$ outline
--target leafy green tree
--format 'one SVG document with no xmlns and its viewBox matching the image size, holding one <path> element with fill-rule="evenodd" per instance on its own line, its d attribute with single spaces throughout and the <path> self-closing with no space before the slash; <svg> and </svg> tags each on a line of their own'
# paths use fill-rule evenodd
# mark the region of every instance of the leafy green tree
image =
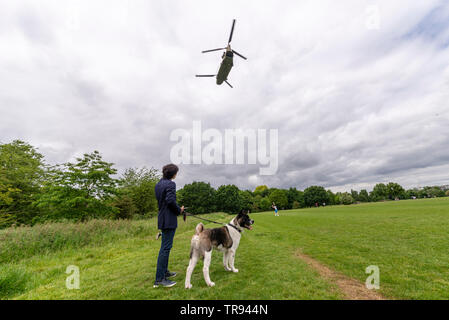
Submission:
<svg viewBox="0 0 449 320">
<path fill-rule="evenodd" d="M 387 195 L 389 199 L 394 200 L 397 198 L 405 198 L 405 191 L 403 188 L 403 187 L 396 183 L 391 182 L 389 183 L 388 183 L 386 187 L 387 191 Z"/>
<path fill-rule="evenodd" d="M 41 186 L 44 179 L 45 165 L 43 161 L 43 157 L 34 147 L 27 143 L 20 140 L 16 140 L 10 143 L 0 145 L 0 227 L 4 227 L 13 223 L 24 224 L 29 224 L 33 218 L 38 213 L 32 206 L 34 199 L 41 191 Z"/>
<path fill-rule="evenodd" d="M 120 188 L 119 189 L 118 196 L 128 198 L 133 202 L 135 209 L 134 213 L 142 216 L 146 215 L 149 216 L 157 214 L 157 201 L 155 195 L 155 186 L 160 178 L 160 174 L 159 171 L 153 168 L 149 169 L 144 167 L 140 169 L 134 168 L 130 168 L 126 170 L 119 181 Z"/>
<path fill-rule="evenodd" d="M 414 197 L 417 198 L 418 198 L 418 189 L 414 188 L 415 189 L 410 189 L 406 190 L 406 198 L 410 199 Z"/>
<path fill-rule="evenodd" d="M 260 201 L 260 210 L 263 211 L 267 211 L 271 210 L 272 203 L 268 197 L 263 197 Z"/>
<path fill-rule="evenodd" d="M 372 191 L 370 196 L 373 202 L 374 201 L 378 201 L 387 199 L 388 195 L 388 192 L 387 187 L 385 184 L 381 183 L 374 185 L 373 191 Z"/>
<path fill-rule="evenodd" d="M 368 193 L 366 189 L 362 189 L 359 194 L 359 201 L 364 202 L 370 202 L 370 198 Z"/>
<path fill-rule="evenodd" d="M 425 186 L 425 187 L 418 191 L 419 198 L 428 198 L 443 197 L 445 196 L 445 192 L 440 187 L 434 186 Z"/>
<path fill-rule="evenodd" d="M 247 210 L 252 210 L 254 201 L 252 192 L 250 190 L 246 190 L 244 191 L 240 191 L 241 207 L 242 209 Z"/>
<path fill-rule="evenodd" d="M 262 185 L 255 188 L 254 193 L 255 195 L 259 195 L 263 197 L 264 197 L 268 196 L 269 192 L 269 188 L 265 185 Z"/>
<path fill-rule="evenodd" d="M 294 203 L 297 202 L 295 210 L 297 208 L 301 208 L 305 206 L 304 203 L 304 194 L 303 192 L 298 190 L 295 188 L 289 188 L 289 189 L 286 194 L 286 196 L 287 194 L 288 204 L 287 208 L 291 209 L 294 207 Z"/>
<path fill-rule="evenodd" d="M 427 198 L 444 197 L 445 195 L 444 191 L 439 187 L 437 186 L 427 186 L 423 188 L 423 194 L 425 194 Z"/>
<path fill-rule="evenodd" d="M 323 187 L 319 186 L 312 186 L 305 189 L 304 194 L 305 205 L 309 207 L 315 206 L 315 203 L 318 203 L 318 205 L 322 205 L 324 203 L 329 203 L 329 200 L 328 195 L 326 191 Z"/>
<path fill-rule="evenodd" d="M 355 201 L 359 201 L 359 195 L 357 191 L 356 190 L 352 190 L 351 188 L 351 195 L 354 201 L 355 203 Z"/>
<path fill-rule="evenodd" d="M 277 189 L 273 191 L 272 191 L 269 196 L 269 200 L 276 205 L 278 209 L 284 209 L 288 206 L 288 202 L 287 193 L 285 190 Z"/>
<path fill-rule="evenodd" d="M 292 209 L 297 209 L 301 208 L 301 205 L 298 201 L 294 201 L 292 205 Z"/>
<path fill-rule="evenodd" d="M 50 180 L 45 184 L 44 191 L 35 203 L 36 207 L 42 209 L 45 215 L 38 218 L 35 221 L 68 219 L 78 221 L 83 221 L 89 218 L 110 217 L 114 217 L 118 210 L 108 203 L 112 200 L 112 196 L 116 194 L 118 181 L 112 177 L 118 172 L 113 168 L 113 164 L 103 161 L 101 155 L 97 150 L 90 154 L 86 154 L 81 158 L 77 158 L 75 163 L 68 163 L 52 167 L 49 173 Z"/>
<path fill-rule="evenodd" d="M 431 197 L 428 194 L 426 189 L 421 189 L 419 190 L 418 191 L 418 198 L 424 198 Z"/>
<path fill-rule="evenodd" d="M 131 219 L 137 213 L 137 209 L 133 201 L 129 196 L 125 194 L 126 195 L 118 195 L 112 202 L 113 207 L 117 208 L 117 212 L 115 214 L 115 218 L 120 219 Z"/>
<path fill-rule="evenodd" d="M 184 205 L 189 213 L 198 214 L 210 213 L 216 211 L 215 206 L 215 201 L 216 191 L 209 183 L 201 182 L 193 182 L 193 183 L 185 185 L 182 189 L 177 192 L 178 197 L 177 201 L 182 205 Z"/>
<path fill-rule="evenodd" d="M 341 194 L 340 199 L 341 203 L 345 205 L 349 205 L 354 203 L 354 199 L 350 193 L 346 192 L 345 192 Z"/>
<path fill-rule="evenodd" d="M 339 204 L 337 201 L 336 195 L 330 190 L 328 190 L 326 191 L 328 196 L 329 202 L 328 204 L 330 205 L 334 205 Z"/>
<path fill-rule="evenodd" d="M 263 197 L 259 194 L 253 197 L 253 200 L 252 211 L 255 212 L 267 211 L 271 209 L 271 203 L 268 197 Z"/>
<path fill-rule="evenodd" d="M 240 191 L 237 186 L 233 185 L 223 185 L 218 188 L 215 197 L 215 203 L 217 210 L 232 214 L 239 213 L 242 208 L 241 202 Z"/>
</svg>

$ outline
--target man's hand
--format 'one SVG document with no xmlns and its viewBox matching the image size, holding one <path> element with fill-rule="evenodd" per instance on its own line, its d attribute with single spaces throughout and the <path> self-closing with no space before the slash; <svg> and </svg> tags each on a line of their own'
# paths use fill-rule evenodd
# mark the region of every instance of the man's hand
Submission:
<svg viewBox="0 0 449 320">
<path fill-rule="evenodd" d="M 182 206 L 181 209 L 181 213 L 183 216 L 183 220 L 186 221 L 186 215 L 184 206 Z"/>
</svg>

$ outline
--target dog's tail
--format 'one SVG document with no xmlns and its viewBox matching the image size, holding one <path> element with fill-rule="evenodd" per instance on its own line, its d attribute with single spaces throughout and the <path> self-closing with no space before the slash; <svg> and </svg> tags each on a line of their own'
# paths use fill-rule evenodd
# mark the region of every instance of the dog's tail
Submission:
<svg viewBox="0 0 449 320">
<path fill-rule="evenodd" d="M 195 231 L 195 235 L 199 235 L 204 229 L 204 225 L 201 223 L 200 223 L 196 226 Z"/>
<path fill-rule="evenodd" d="M 199 235 L 204 229 L 204 225 L 201 223 L 200 223 L 196 226 L 195 230 L 195 234 L 192 238 L 191 242 L 190 259 L 191 259 L 193 254 L 195 250 L 198 250 L 199 246 L 199 239 L 200 239 Z"/>
</svg>

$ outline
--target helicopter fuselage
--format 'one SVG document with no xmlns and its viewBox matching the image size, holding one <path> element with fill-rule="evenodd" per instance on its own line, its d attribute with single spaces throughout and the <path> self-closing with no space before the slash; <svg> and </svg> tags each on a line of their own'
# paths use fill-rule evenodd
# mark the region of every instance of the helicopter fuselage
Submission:
<svg viewBox="0 0 449 320">
<path fill-rule="evenodd" d="M 216 77 L 216 81 L 217 85 L 221 85 L 227 78 L 233 66 L 233 52 L 231 51 L 226 51 L 223 56 L 223 58 L 218 72 Z"/>
<path fill-rule="evenodd" d="M 247 60 L 247 58 L 231 48 L 231 43 L 233 35 L 236 20 L 234 18 L 232 25 L 230 34 L 227 46 L 223 48 L 219 48 L 207 50 L 202 51 L 202 53 L 206 53 L 220 51 L 225 50 L 222 56 L 222 60 L 218 72 L 215 74 L 197 74 L 196 77 L 216 77 L 216 84 L 221 85 L 224 81 L 229 87 L 234 88 L 227 80 L 230 72 L 233 66 L 233 60 L 234 54 L 240 57 L 245 60 Z"/>
</svg>

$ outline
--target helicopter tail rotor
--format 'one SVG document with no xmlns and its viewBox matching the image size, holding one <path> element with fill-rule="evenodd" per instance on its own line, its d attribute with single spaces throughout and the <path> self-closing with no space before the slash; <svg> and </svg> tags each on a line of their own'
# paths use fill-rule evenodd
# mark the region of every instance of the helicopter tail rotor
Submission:
<svg viewBox="0 0 449 320">
<path fill-rule="evenodd" d="M 196 77 L 214 77 L 217 75 L 196 75 Z"/>
</svg>

